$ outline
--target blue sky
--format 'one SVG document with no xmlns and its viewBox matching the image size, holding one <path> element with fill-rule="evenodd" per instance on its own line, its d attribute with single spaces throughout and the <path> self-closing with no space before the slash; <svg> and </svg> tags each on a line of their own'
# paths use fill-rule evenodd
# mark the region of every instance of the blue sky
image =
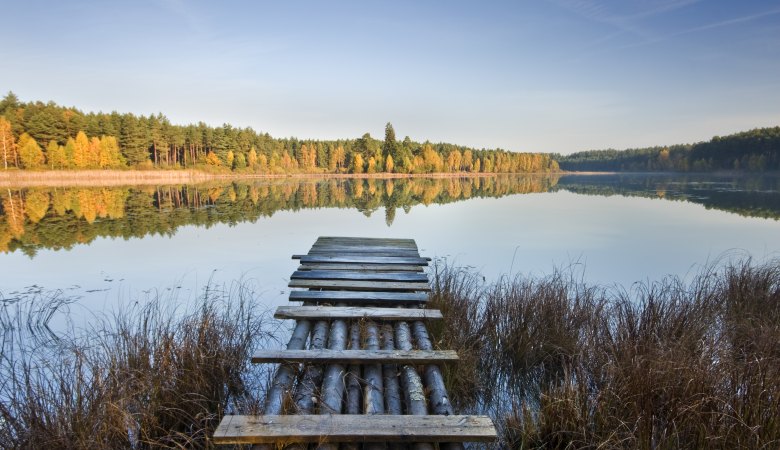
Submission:
<svg viewBox="0 0 780 450">
<path fill-rule="evenodd" d="M 367 132 L 381 139 L 385 123 L 391 121 L 400 137 L 520 151 L 570 152 L 596 148 L 622 148 L 698 141 L 756 127 L 780 125 L 780 4 L 775 0 L 646 0 L 628 1 L 568 0 L 492 2 L 397 1 L 313 2 L 298 1 L 250 2 L 164 0 L 166 1 L 27 1 L 6 3 L 0 28 L 0 91 L 12 90 L 23 100 L 50 100 L 86 110 L 133 112 L 138 114 L 163 113 L 175 123 L 205 122 L 250 127 L 277 137 L 322 138 L 355 138 Z"/>
</svg>

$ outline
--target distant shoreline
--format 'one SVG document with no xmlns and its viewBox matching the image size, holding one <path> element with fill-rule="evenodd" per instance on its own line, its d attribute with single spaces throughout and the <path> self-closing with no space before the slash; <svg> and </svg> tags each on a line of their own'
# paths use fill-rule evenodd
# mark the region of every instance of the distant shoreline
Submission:
<svg viewBox="0 0 780 450">
<path fill-rule="evenodd" d="M 550 175 L 563 175 L 563 172 L 536 173 L 476 173 L 466 172 L 415 174 L 382 173 L 366 174 L 301 173 L 289 174 L 210 173 L 198 170 L 86 170 L 79 171 L 71 170 L 27 171 L 16 170 L 12 171 L 0 171 L 0 187 L 8 188 L 78 186 L 107 186 L 197 183 L 211 180 L 256 179 L 391 179 L 418 178 L 462 178 L 491 177 L 499 175 L 531 176 Z"/>
</svg>

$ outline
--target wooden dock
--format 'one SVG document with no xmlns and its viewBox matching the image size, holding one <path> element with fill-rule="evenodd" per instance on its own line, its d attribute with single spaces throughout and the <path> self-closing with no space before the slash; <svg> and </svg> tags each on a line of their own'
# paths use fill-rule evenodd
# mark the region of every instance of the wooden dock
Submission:
<svg viewBox="0 0 780 450">
<path fill-rule="evenodd" d="M 320 237 L 306 255 L 293 255 L 301 264 L 291 277 L 289 287 L 308 289 L 291 291 L 290 301 L 302 302 L 303 306 L 280 306 L 274 317 L 297 320 L 286 349 L 260 351 L 251 358 L 254 363 L 280 363 L 267 393 L 263 416 L 228 415 L 223 418 L 213 436 L 214 444 L 257 444 L 257 448 L 271 449 L 285 447 L 303 449 L 310 445 L 319 449 L 357 449 L 361 443 L 365 449 L 416 449 L 463 449 L 463 442 L 488 442 L 496 439 L 496 429 L 487 416 L 455 415 L 444 385 L 440 364 L 457 362 L 455 351 L 433 349 L 425 321 L 443 319 L 439 310 L 424 309 L 431 286 L 424 268 L 430 259 L 420 257 L 415 240 L 338 237 Z"/>
</svg>

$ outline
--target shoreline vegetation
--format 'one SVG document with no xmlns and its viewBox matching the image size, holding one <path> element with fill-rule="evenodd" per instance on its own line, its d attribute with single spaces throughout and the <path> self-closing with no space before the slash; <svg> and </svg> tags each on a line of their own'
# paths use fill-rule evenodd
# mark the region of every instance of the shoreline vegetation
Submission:
<svg viewBox="0 0 780 450">
<path fill-rule="evenodd" d="M 548 275 L 505 277 L 487 284 L 476 270 L 436 264 L 432 267 L 433 287 L 429 307 L 441 309 L 446 320 L 431 324 L 432 339 L 440 346 L 458 350 L 460 363 L 445 370 L 447 387 L 459 413 L 483 412 L 491 415 L 500 431 L 500 441 L 492 448 L 776 448 L 780 442 L 780 259 L 757 263 L 738 255 L 725 255 L 721 261 L 704 267 L 687 281 L 674 277 L 622 287 L 608 288 L 586 284 L 575 267 L 557 269 Z M 67 315 L 67 298 L 37 293 L 27 300 L 3 300 L 0 317 L 3 333 L 0 377 L 0 448 L 214 448 L 208 438 L 224 413 L 257 413 L 269 377 L 268 366 L 248 365 L 248 354 L 260 347 L 278 347 L 281 327 L 262 310 L 257 291 L 238 281 L 230 288 L 207 287 L 189 309 L 177 305 L 180 299 L 152 295 L 121 312 L 89 320 L 90 326 L 53 333 L 46 324 Z"/>
<path fill-rule="evenodd" d="M 184 169 L 172 170 L 168 169 L 134 170 L 104 169 L 100 170 L 16 170 L 0 171 L 0 187 L 7 188 L 90 186 L 94 187 L 107 186 L 132 186 L 187 183 L 191 184 L 213 180 L 270 180 L 285 179 L 308 180 L 347 179 L 381 179 L 438 178 L 470 178 L 503 176 L 507 173 L 487 172 L 474 173 L 466 172 L 447 172 L 416 174 L 396 173 L 292 173 L 286 174 L 238 173 L 228 172 L 224 173 L 194 169 Z M 562 175 L 566 172 L 545 172 L 535 173 L 531 172 L 517 175 L 528 176 L 537 176 Z"/>
</svg>

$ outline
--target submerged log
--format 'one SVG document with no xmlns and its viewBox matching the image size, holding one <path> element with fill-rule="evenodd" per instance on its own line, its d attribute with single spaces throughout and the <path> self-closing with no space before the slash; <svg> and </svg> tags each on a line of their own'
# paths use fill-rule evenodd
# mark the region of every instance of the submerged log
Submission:
<svg viewBox="0 0 780 450">
<path fill-rule="evenodd" d="M 345 372 L 345 368 L 344 364 L 330 364 L 326 368 L 321 391 L 320 414 L 341 414 L 342 410 L 345 387 L 344 378 Z M 346 321 L 342 320 L 336 320 L 332 322 L 330 332 L 328 344 L 328 349 L 333 350 L 345 350 L 347 338 L 347 328 Z M 338 450 L 338 444 L 327 444 L 323 443 L 317 447 L 320 450 Z"/>
<path fill-rule="evenodd" d="M 321 365 L 317 364 L 310 364 L 305 367 L 303 376 L 296 391 L 295 400 L 299 414 L 314 414 L 317 391 L 323 376 L 323 369 Z M 319 350 L 324 348 L 326 343 L 329 329 L 329 322 L 324 320 L 316 322 L 313 330 L 309 348 Z"/>
</svg>

